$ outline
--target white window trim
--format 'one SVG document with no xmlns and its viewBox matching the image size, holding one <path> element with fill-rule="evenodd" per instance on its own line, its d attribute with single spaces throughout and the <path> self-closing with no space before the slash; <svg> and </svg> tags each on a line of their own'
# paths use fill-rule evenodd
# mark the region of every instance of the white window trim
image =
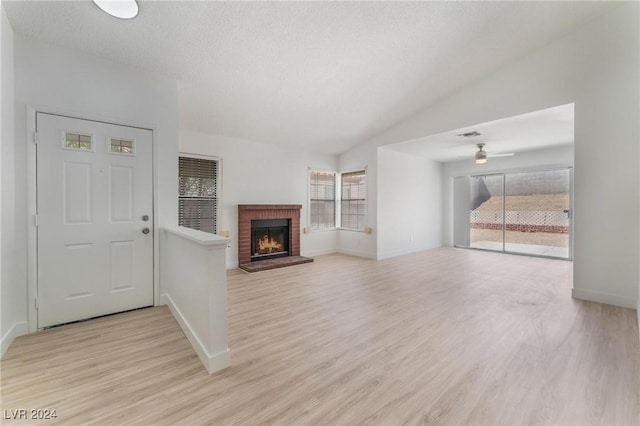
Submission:
<svg viewBox="0 0 640 426">
<path fill-rule="evenodd" d="M 339 172 L 338 174 L 340 178 L 337 184 L 337 191 L 339 188 L 339 192 L 337 195 L 337 213 L 336 222 L 338 229 L 342 231 L 362 233 L 366 233 L 365 231 L 367 228 L 369 196 L 369 182 L 368 178 L 369 174 L 367 165 L 362 167 L 354 167 L 344 171 Z M 359 229 L 345 228 L 341 226 L 341 219 L 342 185 L 342 174 L 350 173 L 355 172 L 360 170 L 364 170 L 366 178 L 366 193 L 364 213 L 364 224 L 363 229 Z"/>
<path fill-rule="evenodd" d="M 368 177 L 368 166 L 350 168 L 344 171 L 337 171 L 324 168 L 317 168 L 309 166 L 307 174 L 307 225 L 312 233 L 320 232 L 335 231 L 337 230 L 342 231 L 362 233 L 366 233 L 368 216 L 369 194 L 370 189 Z M 336 192 L 335 201 L 336 205 L 335 212 L 335 227 L 326 229 L 312 229 L 311 224 L 311 195 L 310 190 L 311 180 L 311 172 L 323 172 L 334 173 L 336 177 Z M 342 227 L 341 220 L 342 185 L 342 174 L 350 173 L 364 169 L 365 176 L 367 176 L 366 187 L 364 219 L 364 225 L 363 229 L 355 229 Z"/>
<path fill-rule="evenodd" d="M 340 173 L 334 170 L 322 168 L 316 168 L 309 166 L 307 173 L 307 226 L 310 230 L 311 233 L 324 232 L 334 232 L 339 229 L 339 216 L 338 212 L 339 206 L 339 181 Z M 313 229 L 311 221 L 311 194 L 310 190 L 311 182 L 311 172 L 318 172 L 333 173 L 336 179 L 335 198 L 334 221 L 335 227 L 324 229 Z"/>
</svg>

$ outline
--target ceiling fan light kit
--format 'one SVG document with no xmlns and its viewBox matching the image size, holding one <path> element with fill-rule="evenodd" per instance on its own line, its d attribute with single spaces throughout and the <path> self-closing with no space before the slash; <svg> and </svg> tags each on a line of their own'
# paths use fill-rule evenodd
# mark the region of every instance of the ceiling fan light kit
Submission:
<svg viewBox="0 0 640 426">
<path fill-rule="evenodd" d="M 478 164 L 485 164 L 487 161 L 487 152 L 483 150 L 484 144 L 480 143 L 476 145 L 479 149 L 477 153 L 476 151 L 475 158 L 475 163 Z"/>
</svg>

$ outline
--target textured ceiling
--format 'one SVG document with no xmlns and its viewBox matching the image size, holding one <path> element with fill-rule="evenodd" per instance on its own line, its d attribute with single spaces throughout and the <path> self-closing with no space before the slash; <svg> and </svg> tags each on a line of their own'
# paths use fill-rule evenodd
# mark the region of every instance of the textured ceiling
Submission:
<svg viewBox="0 0 640 426">
<path fill-rule="evenodd" d="M 139 67 L 180 80 L 180 128 L 271 143 L 299 146 L 319 152 L 340 153 L 380 132 L 453 92 L 566 33 L 576 26 L 605 12 L 615 6 L 612 2 L 227 2 L 142 1 L 137 19 L 127 21 L 110 18 L 89 1 L 2 1 L 3 5 L 16 33 Z"/>
</svg>

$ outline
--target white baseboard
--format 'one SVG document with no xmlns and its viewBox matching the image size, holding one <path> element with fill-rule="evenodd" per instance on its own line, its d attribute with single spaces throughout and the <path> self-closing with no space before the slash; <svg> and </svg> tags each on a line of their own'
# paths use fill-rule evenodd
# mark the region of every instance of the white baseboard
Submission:
<svg viewBox="0 0 640 426">
<path fill-rule="evenodd" d="M 607 293 L 604 293 L 586 289 L 573 288 L 572 289 L 572 298 L 595 302 L 628 308 L 636 309 L 636 301 L 619 296 Z"/>
<path fill-rule="evenodd" d="M 28 333 L 28 321 L 22 321 L 20 322 L 14 323 L 12 327 L 2 337 L 0 341 L 0 358 L 3 356 L 15 338 Z"/>
<path fill-rule="evenodd" d="M 227 262 L 226 265 L 226 270 L 231 270 L 240 268 L 239 267 L 239 262 L 237 261 L 233 261 L 231 262 Z"/>
<path fill-rule="evenodd" d="M 339 248 L 337 251 L 337 253 L 345 254 L 354 256 L 359 257 L 371 259 L 376 259 L 376 254 L 367 252 L 349 249 Z"/>
<path fill-rule="evenodd" d="M 210 354 L 190 325 L 180 310 L 168 294 L 162 294 L 160 297 L 161 304 L 167 305 L 203 364 L 210 374 L 221 370 L 230 366 L 231 359 L 229 347 L 224 351 L 214 354 Z"/>
<path fill-rule="evenodd" d="M 417 246 L 404 249 L 400 250 L 390 251 L 377 254 L 377 259 L 379 260 L 396 257 L 408 254 L 429 250 L 434 248 L 441 247 L 439 246 L 434 246 L 425 245 L 421 246 Z"/>
<path fill-rule="evenodd" d="M 207 371 L 211 374 L 223 370 L 231 365 L 231 352 L 229 348 L 225 350 L 209 356 Z"/>
<path fill-rule="evenodd" d="M 301 256 L 309 257 L 327 255 L 329 254 L 333 254 L 337 253 L 337 249 L 333 248 L 316 250 L 306 251 L 302 253 L 301 252 Z"/>
</svg>

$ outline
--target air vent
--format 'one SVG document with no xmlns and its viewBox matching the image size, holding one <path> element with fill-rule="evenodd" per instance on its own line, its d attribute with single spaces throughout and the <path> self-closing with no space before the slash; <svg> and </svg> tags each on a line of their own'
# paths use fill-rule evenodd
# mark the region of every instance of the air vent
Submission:
<svg viewBox="0 0 640 426">
<path fill-rule="evenodd" d="M 464 134 L 460 134 L 457 136 L 469 138 L 470 137 L 474 137 L 481 136 L 481 134 L 480 133 L 476 131 L 471 131 L 473 132 L 462 133 Z"/>
</svg>

